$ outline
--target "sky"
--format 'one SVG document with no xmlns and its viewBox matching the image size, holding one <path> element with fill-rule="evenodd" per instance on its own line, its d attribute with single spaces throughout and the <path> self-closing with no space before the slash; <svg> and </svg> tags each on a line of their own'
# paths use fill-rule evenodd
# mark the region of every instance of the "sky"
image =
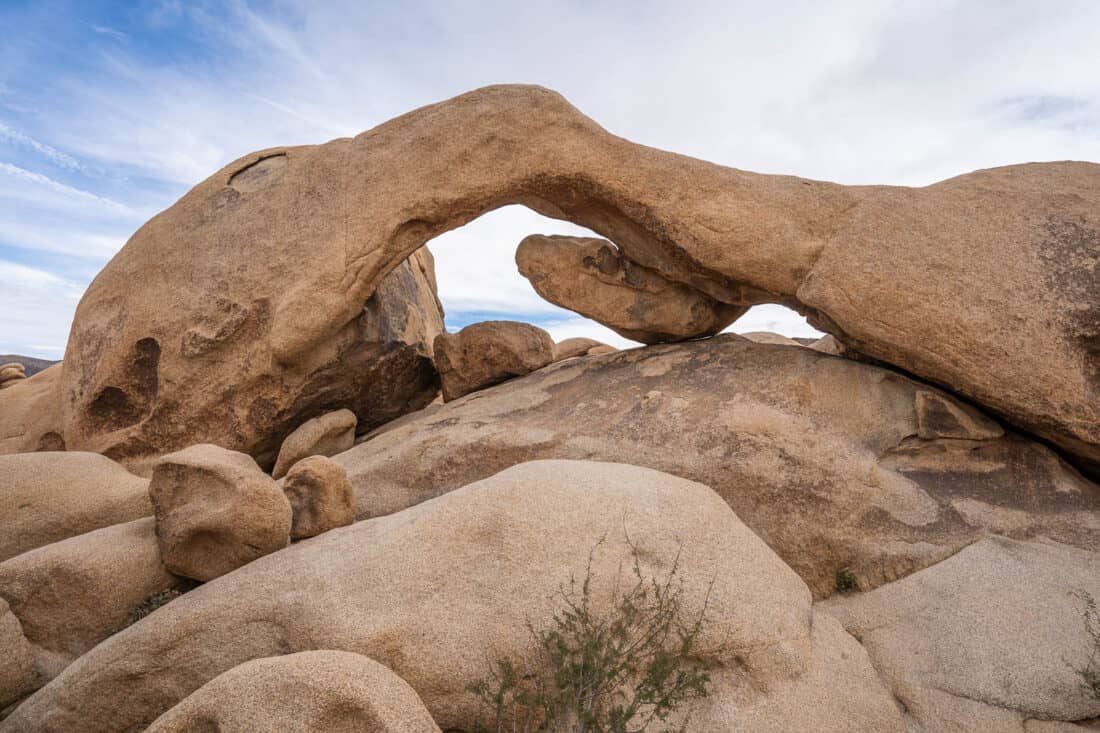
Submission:
<svg viewBox="0 0 1100 733">
<path fill-rule="evenodd" d="M 1100 2 L 1071 0 L 754 2 L 560 0 L 553 2 L 282 0 L 271 2 L 0 0 L 0 352 L 60 359 L 76 304 L 87 284 L 141 224 L 226 163 L 258 148 L 315 143 L 355 134 L 411 109 L 493 83 L 536 83 L 555 89 L 612 132 L 638 142 L 749 170 L 842 182 L 921 186 L 972 170 L 1017 162 L 1072 159 L 1100 161 Z M 489 318 L 510 318 L 544 325 L 557 338 L 588 334 L 619 346 L 629 343 L 604 328 L 543 302 L 514 268 L 514 248 L 526 234 L 585 231 L 509 206 L 432 241 L 449 328 Z M 736 331 L 770 330 L 800 337 L 816 333 L 796 314 L 776 306 L 758 306 L 733 325 Z"/>
</svg>

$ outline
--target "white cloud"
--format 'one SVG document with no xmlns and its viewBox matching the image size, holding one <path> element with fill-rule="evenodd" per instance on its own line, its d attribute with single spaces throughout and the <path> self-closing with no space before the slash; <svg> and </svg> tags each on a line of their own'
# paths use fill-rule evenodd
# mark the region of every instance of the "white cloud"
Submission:
<svg viewBox="0 0 1100 733">
<path fill-rule="evenodd" d="M 3 326 L 0 330 L 0 352 L 59 359 L 63 353 L 74 311 L 83 289 L 83 285 L 66 280 L 46 271 L 0 260 L 0 292 L 5 292 Z"/>
</svg>

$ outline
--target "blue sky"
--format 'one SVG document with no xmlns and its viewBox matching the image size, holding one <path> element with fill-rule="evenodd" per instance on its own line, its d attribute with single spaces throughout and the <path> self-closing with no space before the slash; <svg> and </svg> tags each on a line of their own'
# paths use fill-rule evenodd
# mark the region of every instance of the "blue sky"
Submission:
<svg viewBox="0 0 1100 733">
<path fill-rule="evenodd" d="M 60 357 L 75 305 L 88 282 L 140 224 L 227 162 L 255 148 L 317 142 L 361 131 L 412 108 L 489 83 L 532 82 L 555 88 L 609 129 L 636 141 L 747 169 L 854 183 L 922 185 L 977 168 L 1031 160 L 1100 159 L 1100 2 L 991 1 L 693 2 L 425 2 L 315 1 L 243 2 L 0 2 L 0 352 Z M 546 325 L 557 338 L 586 333 L 624 344 L 601 328 L 542 302 L 515 270 L 511 254 L 525 234 L 581 231 L 510 206 L 433 242 L 449 326 L 489 317 L 513 317 Z M 755 309 L 734 328 L 810 334 L 802 320 L 780 308 Z"/>
</svg>

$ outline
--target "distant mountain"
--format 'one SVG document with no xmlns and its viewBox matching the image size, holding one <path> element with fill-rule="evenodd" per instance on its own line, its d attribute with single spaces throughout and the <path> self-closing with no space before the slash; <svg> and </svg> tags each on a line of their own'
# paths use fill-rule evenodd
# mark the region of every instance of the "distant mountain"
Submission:
<svg viewBox="0 0 1100 733">
<path fill-rule="evenodd" d="M 18 362 L 23 364 L 25 368 L 25 372 L 28 377 L 33 375 L 58 362 L 49 360 L 32 357 L 7 354 L 9 355 L 0 355 L 0 364 L 6 364 L 12 362 Z"/>
</svg>

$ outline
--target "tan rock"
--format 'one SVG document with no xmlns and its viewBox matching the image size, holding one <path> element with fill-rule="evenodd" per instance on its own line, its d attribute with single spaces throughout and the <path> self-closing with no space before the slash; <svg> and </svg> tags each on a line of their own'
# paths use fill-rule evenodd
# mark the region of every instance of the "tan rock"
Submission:
<svg viewBox="0 0 1100 733">
<path fill-rule="evenodd" d="M 0 393 L 0 455 L 41 450 L 54 451 L 65 450 L 61 424 L 59 390 L 62 365 L 58 364 L 48 368 L 29 378 L 15 381 Z"/>
<path fill-rule="evenodd" d="M 607 345 L 600 345 L 594 347 L 587 352 L 587 355 L 593 356 L 615 353 L 620 349 Z"/>
<path fill-rule="evenodd" d="M 435 363 L 440 375 L 444 401 L 450 401 L 467 394 L 534 371 L 550 363 L 553 359 L 554 342 L 545 330 L 529 324 L 511 321 L 486 321 L 467 326 L 454 334 L 440 334 L 434 341 Z"/>
<path fill-rule="evenodd" d="M 799 342 L 786 336 L 777 333 L 761 331 L 755 332 L 747 332 L 740 335 L 744 338 L 757 343 L 767 344 L 794 346 L 803 346 Z"/>
<path fill-rule="evenodd" d="M 362 655 L 339 651 L 312 651 L 248 661 L 214 678 L 156 720 L 145 733 L 191 733 L 198 730 L 215 730 L 221 733 L 248 733 L 259 731 L 367 731 L 373 733 L 439 733 L 439 729 L 412 688 L 386 667 Z"/>
<path fill-rule="evenodd" d="M 282 443 L 272 474 L 273 478 L 281 478 L 299 460 L 311 455 L 331 456 L 351 448 L 354 443 L 357 420 L 354 412 L 344 409 L 320 416 L 307 421 L 294 430 Z"/>
<path fill-rule="evenodd" d="M 994 439 L 990 421 L 942 392 L 877 366 L 823 355 L 810 349 L 758 344 L 728 333 L 705 341 L 628 350 L 607 357 L 563 361 L 468 400 L 452 403 L 407 417 L 334 459 L 346 466 L 357 495 L 360 518 L 395 512 L 520 462 L 549 457 L 608 460 L 639 464 L 709 484 L 821 597 L 835 591 L 839 572 L 848 570 L 864 590 L 898 578 L 940 560 L 990 531 L 1021 538 L 1041 536 L 1100 551 L 1100 488 L 1082 478 L 1046 447 L 1010 432 Z M 919 418 L 918 403 L 932 394 L 979 426 L 968 438 L 920 439 L 920 431 L 932 436 L 932 424 Z"/>
<path fill-rule="evenodd" d="M 1100 366 L 1096 357 L 1100 228 L 1100 165 L 1077 162 L 1028 164 L 978 171 L 925 187 L 853 186 L 741 171 L 638 145 L 610 134 L 552 91 L 530 86 L 495 86 L 410 112 L 358 136 L 315 146 L 271 149 L 246 156 L 217 172 L 143 227 L 98 276 L 78 306 L 64 370 L 65 439 L 74 448 L 138 452 L 143 444 L 231 438 L 230 446 L 255 452 L 266 434 L 278 436 L 326 406 L 310 403 L 300 411 L 281 408 L 312 393 L 301 386 L 358 340 L 353 326 L 370 294 L 424 242 L 504 204 L 519 203 L 592 229 L 613 242 L 629 260 L 734 306 L 766 299 L 795 306 L 848 347 L 939 384 L 1052 441 L 1100 472 Z M 184 357 L 180 337 L 192 328 L 217 344 L 199 357 Z M 143 376 L 154 373 L 169 392 L 155 395 Z M 156 410 L 170 397 L 177 409 Z M 361 431 L 372 427 L 359 409 Z"/>
<path fill-rule="evenodd" d="M 292 359 L 273 358 L 270 336 L 279 301 L 304 295 L 297 278 L 312 266 L 332 274 L 334 262 L 323 266 L 289 244 L 264 251 L 273 244 L 261 230 L 282 217 L 279 203 L 268 197 L 277 178 L 307 197 L 324 196 L 328 184 L 305 177 L 296 182 L 295 164 L 266 176 L 260 189 L 246 191 L 220 180 L 218 214 L 190 207 L 183 220 L 169 223 L 175 216 L 154 218 L 134 240 L 156 239 L 162 245 L 129 247 L 90 286 L 77 311 L 79 324 L 68 342 L 69 358 L 58 397 L 65 441 L 70 448 L 101 452 L 145 473 L 159 456 L 198 443 L 212 443 L 249 453 L 267 470 L 273 466 L 282 438 L 308 418 L 349 407 L 364 431 L 431 402 L 440 387 L 431 359 L 431 341 L 443 328 L 431 257 L 426 249 L 412 253 L 358 301 L 358 306 L 327 325 L 328 334 Z M 344 225 L 334 220 L 312 233 L 319 252 L 343 233 Z M 245 215 L 255 200 L 266 200 L 275 208 Z M 241 229 L 225 240 L 215 231 L 226 225 Z"/>
<path fill-rule="evenodd" d="M 155 511 L 157 537 L 164 564 L 173 573 L 198 580 L 207 581 L 229 572 L 262 556 L 288 546 L 292 516 L 289 501 L 274 480 L 262 472 L 250 456 L 203 443 L 163 457 L 153 471 L 149 492 Z"/>
<path fill-rule="evenodd" d="M 75 659 L 125 625 L 136 608 L 149 596 L 177 585 L 178 581 L 167 572 L 160 560 L 153 518 L 141 519 L 96 530 L 29 551 L 0 563 L 0 598 L 7 601 L 33 648 L 38 672 L 35 687 L 45 684 Z"/>
<path fill-rule="evenodd" d="M 845 355 L 845 348 L 837 340 L 834 336 L 828 334 L 810 344 L 808 348 L 827 354 L 837 356 Z"/>
<path fill-rule="evenodd" d="M 13 362 L 0 365 L 0 388 L 4 388 L 10 386 L 17 380 L 21 380 L 27 377 L 23 363 Z"/>
<path fill-rule="evenodd" d="M 148 481 L 130 473 L 116 463 L 98 454 L 77 452 L 41 452 L 0 456 L 0 561 L 30 550 L 102 527 L 132 520 L 153 513 L 147 491 Z"/>
<path fill-rule="evenodd" d="M 604 324 L 624 337 L 645 343 L 676 341 L 712 335 L 720 331 L 749 308 L 723 303 L 688 285 L 670 280 L 656 271 L 629 260 L 611 243 L 602 239 L 582 237 L 531 235 L 522 240 L 515 255 L 519 270 L 541 296 L 553 303 L 570 309 Z"/>
<path fill-rule="evenodd" d="M 995 537 L 982 540 L 937 565 L 866 594 L 857 594 L 828 601 L 821 605 L 862 642 L 880 674 L 903 704 L 918 731 L 981 731 L 1022 730 L 1027 718 L 1072 722 L 1100 716 L 1100 702 L 1085 691 L 1076 670 L 1086 665 L 1093 643 L 1086 630 L 1081 593 L 1100 598 L 1100 555 L 1049 542 L 1021 542 Z"/>
<path fill-rule="evenodd" d="M 354 522 L 356 514 L 356 497 L 343 465 L 323 456 L 310 456 L 294 464 L 284 480 L 282 488 L 290 503 L 292 511 L 292 524 L 290 535 L 292 539 L 300 539 L 313 536 Z"/>
<path fill-rule="evenodd" d="M 0 723 L 0 731 L 83 732 L 139 729 L 209 680 L 251 659 L 314 649 L 343 650 L 365 655 L 385 664 L 414 689 L 442 730 L 469 730 L 481 710 L 466 685 L 485 676 L 490 655 L 517 656 L 530 644 L 526 622 L 543 623 L 560 606 L 559 589 L 573 572 L 583 573 L 592 553 L 592 608 L 600 614 L 631 553 L 628 534 L 645 577 L 664 578 L 677 557 L 686 616 L 698 613 L 705 598 L 710 619 L 695 647 L 700 659 L 716 661 L 735 673 L 722 682 L 723 693 L 748 701 L 767 724 L 766 697 L 781 703 L 787 691 L 805 683 L 798 698 L 813 702 L 822 721 L 838 721 L 858 707 L 867 730 L 902 732 L 901 719 L 858 647 L 835 637 L 839 629 L 825 629 L 826 640 L 815 640 L 809 590 L 712 491 L 699 484 L 633 466 L 567 461 L 528 463 L 393 516 L 358 523 L 292 546 L 196 589 L 90 651 Z M 847 658 L 825 649 L 847 645 Z M 780 731 L 779 725 L 763 725 L 755 730 Z M 841 731 L 852 727 L 822 726 L 820 730 Z M 819 661 L 835 674 L 815 671 Z M 774 712 L 780 722 L 791 714 Z"/>
<path fill-rule="evenodd" d="M 564 359 L 587 355 L 593 349 L 605 348 L 614 351 L 613 347 L 610 347 L 594 339 L 583 337 L 573 337 L 554 344 L 553 355 L 553 361 L 556 362 Z"/>
<path fill-rule="evenodd" d="M 13 614 L 4 598 L 0 595 L 0 707 L 0 712 L 6 707 L 36 689 L 37 676 L 33 648 L 24 635 L 19 619 Z"/>
</svg>

